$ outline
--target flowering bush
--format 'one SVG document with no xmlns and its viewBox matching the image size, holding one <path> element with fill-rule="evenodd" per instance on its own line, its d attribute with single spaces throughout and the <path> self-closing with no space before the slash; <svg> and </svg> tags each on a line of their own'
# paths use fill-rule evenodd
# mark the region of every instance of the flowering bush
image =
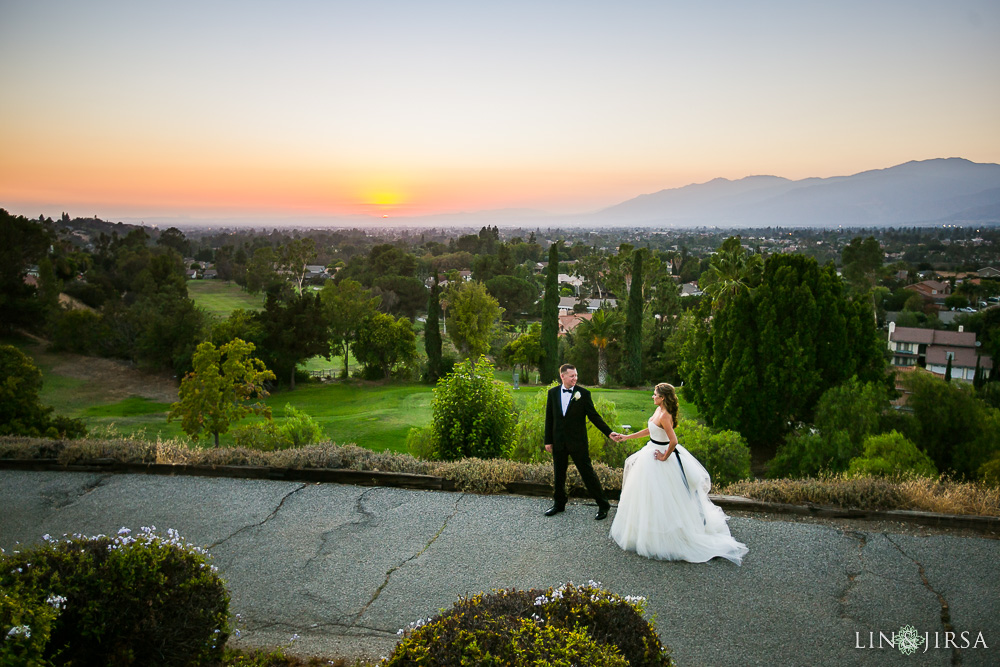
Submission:
<svg viewBox="0 0 1000 667">
<path fill-rule="evenodd" d="M 207 552 L 186 542 L 172 529 L 164 536 L 157 535 L 154 527 L 143 527 L 137 536 L 125 527 L 114 537 L 76 535 L 57 540 L 44 535 L 42 544 L 0 556 L 0 588 L 17 593 L 21 608 L 38 610 L 45 603 L 59 613 L 50 620 L 50 632 L 39 665 L 58 656 L 59 662 L 86 665 L 131 665 L 135 664 L 186 665 L 217 660 L 228 637 L 228 595 L 215 567 L 208 563 Z M 37 627 L 29 626 L 24 612 L 19 620 L 11 613 L 10 622 L 30 627 L 31 637 L 44 637 L 44 622 Z"/>
<path fill-rule="evenodd" d="M 645 599 L 640 597 L 622 597 L 602 589 L 598 583 L 577 587 L 570 583 L 545 590 L 502 590 L 461 599 L 450 610 L 430 619 L 422 619 L 399 631 L 403 638 L 384 663 L 386 667 L 415 664 L 594 665 L 666 666 L 672 664 L 668 650 L 663 647 L 654 629 L 643 617 Z"/>
<path fill-rule="evenodd" d="M 44 665 L 49 664 L 43 656 L 50 637 L 53 622 L 65 602 L 65 598 L 53 595 L 44 600 L 40 600 L 17 587 L 5 588 L 0 593 L 0 665 Z"/>
</svg>

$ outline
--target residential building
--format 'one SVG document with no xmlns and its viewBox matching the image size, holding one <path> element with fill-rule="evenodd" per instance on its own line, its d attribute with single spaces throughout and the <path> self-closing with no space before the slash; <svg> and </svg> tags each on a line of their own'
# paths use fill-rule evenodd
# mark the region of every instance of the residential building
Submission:
<svg viewBox="0 0 1000 667">
<path fill-rule="evenodd" d="M 982 354 L 974 332 L 965 332 L 960 326 L 958 331 L 947 331 L 906 327 L 897 327 L 893 321 L 889 323 L 888 347 L 892 355 L 892 365 L 899 370 L 909 370 L 922 367 L 940 377 L 945 377 L 949 358 L 951 362 L 951 379 L 958 380 L 973 381 L 977 365 L 986 373 L 992 369 L 992 358 L 988 355 Z"/>
<path fill-rule="evenodd" d="M 596 311 L 606 304 L 607 308 L 615 308 L 618 300 L 609 298 L 604 299 L 592 298 L 589 299 L 585 298 L 581 299 L 577 297 L 560 297 L 558 308 L 561 314 L 568 314 L 573 312 L 578 303 L 582 302 L 586 304 L 586 308 L 588 312 L 592 313 Z"/>
<path fill-rule="evenodd" d="M 681 286 L 680 297 L 698 296 L 702 296 L 703 292 L 696 282 L 690 282 L 689 283 L 685 283 Z"/>
<path fill-rule="evenodd" d="M 558 335 L 561 336 L 573 331 L 579 324 L 585 320 L 589 320 L 593 317 L 593 313 L 589 312 L 585 313 L 572 313 L 564 315 L 559 315 L 558 320 L 559 324 Z"/>
<path fill-rule="evenodd" d="M 924 280 L 924 281 L 905 286 L 904 289 L 913 291 L 920 295 L 926 304 L 932 304 L 940 307 L 944 305 L 944 301 L 951 293 L 951 288 L 950 283 L 933 280 Z"/>
</svg>

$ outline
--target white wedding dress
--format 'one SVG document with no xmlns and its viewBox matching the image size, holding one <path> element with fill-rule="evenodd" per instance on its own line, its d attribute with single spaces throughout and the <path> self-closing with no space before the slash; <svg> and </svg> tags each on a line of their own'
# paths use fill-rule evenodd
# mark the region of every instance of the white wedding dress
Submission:
<svg viewBox="0 0 1000 667">
<path fill-rule="evenodd" d="M 654 451 L 667 451 L 669 444 L 659 445 L 651 441 L 668 442 L 668 434 L 651 420 L 648 426 L 651 440 L 643 448 L 629 456 L 624 465 L 622 491 L 609 535 L 623 549 L 633 551 L 645 557 L 666 560 L 682 560 L 699 563 L 721 556 L 739 565 L 748 548 L 732 537 L 727 524 L 728 517 L 707 498 L 712 483 L 708 472 L 684 447 L 678 445 L 668 460 L 660 461 L 654 458 Z"/>
</svg>

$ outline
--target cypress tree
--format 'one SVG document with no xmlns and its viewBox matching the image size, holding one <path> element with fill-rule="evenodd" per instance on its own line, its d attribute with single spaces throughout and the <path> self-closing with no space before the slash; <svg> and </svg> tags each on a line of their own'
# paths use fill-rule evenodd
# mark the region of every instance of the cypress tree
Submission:
<svg viewBox="0 0 1000 667">
<path fill-rule="evenodd" d="M 643 260 L 644 252 L 641 248 L 633 252 L 633 262 L 631 286 L 628 297 L 624 337 L 625 355 L 622 381 L 628 386 L 638 386 L 642 380 L 642 313 L 644 304 L 642 295 L 643 289 Z"/>
<path fill-rule="evenodd" d="M 951 382 L 952 376 L 952 357 L 949 353 L 947 359 L 947 364 L 944 378 L 945 382 Z"/>
<path fill-rule="evenodd" d="M 558 307 L 559 301 L 558 268 L 559 261 L 558 248 L 558 243 L 554 243 L 550 246 L 545 288 L 542 309 L 541 334 L 542 357 L 539 366 L 541 384 L 548 384 L 556 380 L 558 376 Z"/>
<path fill-rule="evenodd" d="M 439 324 L 439 287 L 436 275 L 430 292 L 425 330 L 425 348 L 428 359 L 428 380 L 435 383 L 441 374 L 442 342 Z"/>
<path fill-rule="evenodd" d="M 716 311 L 710 323 L 705 321 L 685 351 L 698 359 L 685 359 L 685 393 L 697 404 L 703 418 L 713 427 L 740 431 L 754 450 L 765 454 L 784 439 L 792 422 L 812 422 L 817 401 L 827 389 L 842 384 L 857 375 L 859 382 L 887 382 L 881 346 L 867 298 L 847 299 L 844 283 L 830 266 L 820 267 L 815 259 L 797 255 L 775 255 L 767 260 L 762 283 L 757 288 L 737 293 Z M 698 314 L 707 319 L 707 311 Z"/>
</svg>

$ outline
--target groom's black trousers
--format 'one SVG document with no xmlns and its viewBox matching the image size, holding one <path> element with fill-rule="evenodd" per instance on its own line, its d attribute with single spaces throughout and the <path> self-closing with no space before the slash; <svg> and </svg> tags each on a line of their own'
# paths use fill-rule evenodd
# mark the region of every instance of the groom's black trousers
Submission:
<svg viewBox="0 0 1000 667">
<path fill-rule="evenodd" d="M 599 480 L 592 466 L 589 452 L 585 449 L 581 451 L 559 451 L 554 449 L 553 454 L 555 491 L 554 496 L 554 505 L 560 508 L 566 506 L 567 498 L 565 486 L 569 459 L 572 458 L 575 465 L 590 496 L 595 499 L 599 507 L 606 508 L 611 505 L 606 498 Z"/>
</svg>

